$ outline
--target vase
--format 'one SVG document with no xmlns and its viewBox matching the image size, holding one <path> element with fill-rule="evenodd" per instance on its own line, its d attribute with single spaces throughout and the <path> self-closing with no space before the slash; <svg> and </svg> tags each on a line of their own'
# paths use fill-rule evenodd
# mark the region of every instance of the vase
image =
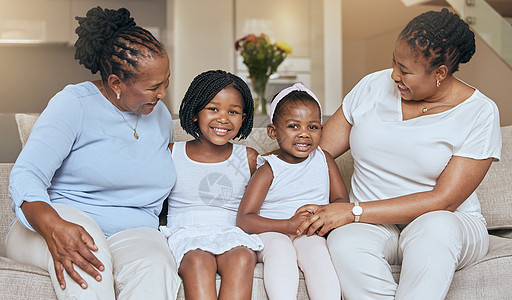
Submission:
<svg viewBox="0 0 512 300">
<path fill-rule="evenodd" d="M 257 114 L 265 115 L 267 114 L 265 94 L 268 82 L 268 76 L 264 75 L 266 76 L 257 76 L 251 77 L 251 81 L 253 90 L 255 94 L 254 101 L 254 113 Z"/>
</svg>

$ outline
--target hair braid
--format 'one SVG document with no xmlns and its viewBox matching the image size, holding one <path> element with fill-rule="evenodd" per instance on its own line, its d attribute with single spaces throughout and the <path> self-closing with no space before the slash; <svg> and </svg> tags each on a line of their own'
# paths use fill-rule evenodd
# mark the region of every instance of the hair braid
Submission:
<svg viewBox="0 0 512 300">
<path fill-rule="evenodd" d="M 246 116 L 242 123 L 241 127 L 235 138 L 244 139 L 250 134 L 253 125 L 254 111 L 254 104 L 250 90 L 246 83 L 239 77 L 231 73 L 220 70 L 210 70 L 197 75 L 193 80 L 188 89 L 181 103 L 179 113 L 181 127 L 197 140 L 201 134 L 198 124 L 194 120 L 198 113 L 222 90 L 227 87 L 232 87 L 240 93 L 243 101 L 243 112 Z"/>
<path fill-rule="evenodd" d="M 137 75 L 138 66 L 139 60 L 144 57 L 162 54 L 163 50 L 162 46 L 149 31 L 137 26 L 129 11 L 125 8 L 121 8 L 117 10 L 103 9 L 99 6 L 89 10 L 85 17 L 75 17 L 78 21 L 79 25 L 75 31 L 78 35 L 78 39 L 75 44 L 76 49 L 75 56 L 77 60 L 94 74 L 100 71 L 101 77 L 105 82 L 110 74 L 116 74 L 120 79 L 129 80 Z"/>
<path fill-rule="evenodd" d="M 459 64 L 468 62 L 475 52 L 475 38 L 467 23 L 460 19 L 458 15 L 451 12 L 444 7 L 440 12 L 432 11 L 426 12 L 416 17 L 410 21 L 398 37 L 404 40 L 414 49 L 420 51 L 430 62 L 431 70 L 440 65 L 446 65 L 451 73 L 458 71 Z"/>
</svg>

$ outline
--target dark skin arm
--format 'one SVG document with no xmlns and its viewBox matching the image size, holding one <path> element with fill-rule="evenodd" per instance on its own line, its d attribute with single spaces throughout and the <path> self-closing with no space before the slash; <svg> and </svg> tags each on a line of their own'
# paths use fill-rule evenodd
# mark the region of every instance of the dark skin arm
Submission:
<svg viewBox="0 0 512 300">
<path fill-rule="evenodd" d="M 66 287 L 63 270 L 66 270 L 70 277 L 79 284 L 85 290 L 88 286 L 85 280 L 74 270 L 73 265 L 74 264 L 97 280 L 101 282 L 101 276 L 99 272 L 105 270 L 104 266 L 91 251 L 98 251 L 93 239 L 82 226 L 63 220 L 53 208 L 45 202 L 37 201 L 33 202 L 23 202 L 21 208 L 27 220 L 31 225 L 45 240 L 54 261 L 55 270 L 57 278 L 62 289 Z"/>
<path fill-rule="evenodd" d="M 328 152 L 324 150 L 329 172 L 330 188 L 330 203 L 349 203 L 349 199 L 347 190 L 344 182 L 336 164 L 333 158 Z"/>
<path fill-rule="evenodd" d="M 246 149 L 251 175 L 253 175 L 257 168 L 257 157 L 259 154 L 255 149 L 248 147 Z"/>
<path fill-rule="evenodd" d="M 270 167 L 267 163 L 256 170 L 249 183 L 238 210 L 237 217 L 237 225 L 249 234 L 268 232 L 279 232 L 285 234 L 296 234 L 298 226 L 309 217 L 310 213 L 306 212 L 300 214 L 296 214 L 289 219 L 278 220 L 276 219 L 270 219 L 259 216 L 259 211 L 273 180 L 273 174 Z"/>
</svg>

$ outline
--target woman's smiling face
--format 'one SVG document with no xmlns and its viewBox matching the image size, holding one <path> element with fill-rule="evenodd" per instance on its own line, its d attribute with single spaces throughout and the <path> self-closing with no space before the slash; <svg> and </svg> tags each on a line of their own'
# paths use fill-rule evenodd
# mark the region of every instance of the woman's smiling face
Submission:
<svg viewBox="0 0 512 300">
<path fill-rule="evenodd" d="M 118 108 L 124 111 L 129 111 L 134 113 L 147 115 L 152 112 L 158 101 L 166 96 L 166 89 L 169 84 L 169 78 L 170 74 L 169 61 L 167 54 L 165 52 L 161 55 L 147 58 L 142 61 L 139 70 L 139 76 L 127 82 L 122 81 L 119 86 L 121 91 L 119 100 L 111 99 Z"/>
<path fill-rule="evenodd" d="M 436 85 L 436 72 L 430 70 L 429 60 L 418 51 L 414 50 L 406 41 L 399 39 L 396 43 L 393 55 L 393 60 L 392 65 L 393 71 L 391 77 L 396 83 L 401 96 L 403 100 L 413 100 L 418 101 L 423 100 L 427 100 L 435 94 L 437 86 Z"/>
</svg>

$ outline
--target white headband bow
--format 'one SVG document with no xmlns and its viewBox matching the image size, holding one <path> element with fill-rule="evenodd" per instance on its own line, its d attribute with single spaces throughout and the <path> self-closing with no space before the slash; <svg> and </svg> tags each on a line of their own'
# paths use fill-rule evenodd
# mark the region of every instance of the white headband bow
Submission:
<svg viewBox="0 0 512 300">
<path fill-rule="evenodd" d="M 271 123 L 273 123 L 273 117 L 275 109 L 277 105 L 285 96 L 294 91 L 301 91 L 305 92 L 311 96 L 318 104 L 319 105 L 321 120 L 321 124 L 322 122 L 322 110 L 321 105 L 318 99 L 315 94 L 304 86 L 304 85 L 300 83 L 296 83 L 292 86 L 284 89 L 276 95 L 270 106 L 269 114 L 270 122 Z"/>
</svg>

